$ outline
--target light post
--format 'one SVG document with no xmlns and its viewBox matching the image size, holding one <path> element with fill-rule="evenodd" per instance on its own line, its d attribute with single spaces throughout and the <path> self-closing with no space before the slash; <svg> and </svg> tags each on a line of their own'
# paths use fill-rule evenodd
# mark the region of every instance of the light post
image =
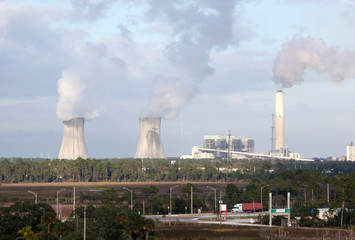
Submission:
<svg viewBox="0 0 355 240">
<path fill-rule="evenodd" d="M 215 195 L 214 200 L 215 200 L 215 204 L 214 209 L 216 213 L 216 188 L 215 188 L 208 186 L 206 187 L 209 188 L 213 190 Z"/>
<path fill-rule="evenodd" d="M 57 219 L 59 215 L 59 193 L 62 191 L 67 190 L 65 189 L 61 189 L 61 190 L 57 190 Z"/>
<path fill-rule="evenodd" d="M 133 190 L 129 189 L 130 188 L 123 187 L 123 189 L 129 191 L 131 196 L 131 212 L 133 212 Z"/>
<path fill-rule="evenodd" d="M 29 190 L 28 192 L 34 195 L 35 197 L 35 204 L 37 204 L 37 193 L 35 193 Z"/>
<path fill-rule="evenodd" d="M 270 186 L 268 185 L 264 185 L 266 186 L 262 186 L 261 189 L 261 203 L 263 203 L 262 198 L 262 192 L 263 188 Z"/>
</svg>

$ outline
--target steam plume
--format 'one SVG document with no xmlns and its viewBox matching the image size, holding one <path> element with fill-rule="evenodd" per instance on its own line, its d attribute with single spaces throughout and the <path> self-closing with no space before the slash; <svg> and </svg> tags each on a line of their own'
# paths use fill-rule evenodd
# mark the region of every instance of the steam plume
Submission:
<svg viewBox="0 0 355 240">
<path fill-rule="evenodd" d="M 324 41 L 320 39 L 316 39 L 309 37 L 305 38 L 296 36 L 289 41 L 285 42 L 281 50 L 280 50 L 274 63 L 273 74 L 273 81 L 278 85 L 284 88 L 289 88 L 296 84 L 300 84 L 304 81 L 303 77 L 304 73 L 308 67 L 319 74 L 328 76 L 331 80 L 337 83 L 342 83 L 344 79 L 348 77 L 349 73 L 348 67 L 344 62 L 340 61 L 339 56 L 335 48 L 327 47 Z"/>
<path fill-rule="evenodd" d="M 183 82 L 177 78 L 171 77 L 165 77 L 161 75 L 155 79 L 149 101 L 149 105 L 143 113 L 141 117 L 162 117 L 166 119 L 171 119 L 175 118 L 178 114 L 180 109 L 195 95 L 196 90 L 196 86 L 188 82 Z"/>
<path fill-rule="evenodd" d="M 86 119 L 91 119 L 97 117 L 99 114 L 97 110 L 92 109 L 86 104 L 84 99 L 83 92 L 85 90 L 85 86 L 81 80 L 80 76 L 74 71 L 62 71 L 62 77 L 58 81 L 58 94 L 59 94 L 57 106 L 56 111 L 57 116 L 60 120 L 65 121 L 75 118 L 83 117 Z"/>
<path fill-rule="evenodd" d="M 215 69 L 209 65 L 211 52 L 224 50 L 229 46 L 236 43 L 241 36 L 236 37 L 234 34 L 234 14 L 235 6 L 238 0 L 211 1 L 181 1 L 149 0 L 150 8 L 148 15 L 151 19 L 160 18 L 165 22 L 169 23 L 172 29 L 171 40 L 166 46 L 165 53 L 170 62 L 177 67 L 178 71 L 183 73 L 183 81 L 176 77 L 171 77 L 165 78 L 159 75 L 154 84 L 150 101 L 151 105 L 144 111 L 143 116 L 155 117 L 174 118 L 182 107 L 186 104 L 197 94 L 197 85 L 208 76 L 213 74 Z"/>
</svg>

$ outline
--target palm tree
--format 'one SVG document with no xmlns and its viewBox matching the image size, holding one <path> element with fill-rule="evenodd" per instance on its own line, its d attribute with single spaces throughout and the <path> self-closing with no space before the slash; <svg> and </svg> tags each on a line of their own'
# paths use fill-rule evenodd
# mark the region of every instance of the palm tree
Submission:
<svg viewBox="0 0 355 240">
<path fill-rule="evenodd" d="M 18 231 L 18 234 L 23 236 L 26 240 L 35 240 L 36 238 L 36 237 L 33 231 L 32 232 L 32 228 L 30 225 L 29 227 L 25 227 Z"/>
<path fill-rule="evenodd" d="M 47 225 L 47 231 L 49 235 L 50 232 L 50 224 L 52 224 L 56 222 L 56 214 L 53 212 L 45 212 L 41 218 L 41 223 L 45 225 Z"/>
</svg>

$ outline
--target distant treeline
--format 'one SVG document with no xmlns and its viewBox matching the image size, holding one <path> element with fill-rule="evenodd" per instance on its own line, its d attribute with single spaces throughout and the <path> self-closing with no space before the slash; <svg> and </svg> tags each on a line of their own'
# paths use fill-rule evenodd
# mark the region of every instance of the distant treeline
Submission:
<svg viewBox="0 0 355 240">
<path fill-rule="evenodd" d="M 19 158 L 17 159 L 0 159 L 0 183 L 7 183 L 58 182 L 62 181 L 69 182 L 91 182 L 112 181 L 116 182 L 157 181 L 215 181 L 226 182 L 235 181 L 243 179 L 249 180 L 253 178 L 257 178 L 261 180 L 267 180 L 273 178 L 279 173 L 286 171 L 294 172 L 298 170 L 302 170 L 307 172 L 314 171 L 318 174 L 326 176 L 331 176 L 342 175 L 348 173 L 355 172 L 355 162 L 303 162 L 272 160 L 262 160 L 258 159 L 250 160 L 233 160 L 229 162 L 221 159 L 211 160 L 150 159 L 149 160 L 131 159 L 80 159 L 72 161 L 66 160 L 57 160 L 44 159 L 40 161 L 36 160 L 27 160 Z"/>
</svg>

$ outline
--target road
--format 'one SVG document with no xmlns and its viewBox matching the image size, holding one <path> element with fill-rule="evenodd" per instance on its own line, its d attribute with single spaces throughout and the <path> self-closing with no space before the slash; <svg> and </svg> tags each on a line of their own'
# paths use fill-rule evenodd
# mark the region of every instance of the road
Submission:
<svg viewBox="0 0 355 240">
<path fill-rule="evenodd" d="M 225 220 L 225 216 L 226 215 L 222 216 L 222 221 L 217 220 L 217 215 L 209 213 L 203 214 L 183 214 L 163 215 L 151 215 L 145 217 L 150 218 L 155 221 L 168 222 L 172 223 L 179 222 L 202 223 L 215 224 L 240 225 L 247 226 L 264 226 L 269 227 L 266 225 L 254 224 L 256 218 L 260 215 L 268 214 L 268 212 L 263 212 L 261 213 L 240 213 L 236 214 L 228 213 L 227 216 L 227 220 Z"/>
</svg>

